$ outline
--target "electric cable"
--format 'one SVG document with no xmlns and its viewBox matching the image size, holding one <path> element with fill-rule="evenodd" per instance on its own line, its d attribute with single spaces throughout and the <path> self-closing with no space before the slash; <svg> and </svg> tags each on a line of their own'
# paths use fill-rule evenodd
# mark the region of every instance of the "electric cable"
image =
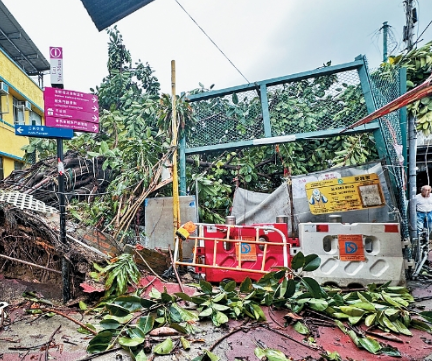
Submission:
<svg viewBox="0 0 432 361">
<path fill-rule="evenodd" d="M 425 32 L 432 23 L 432 20 L 431 20 L 422 32 L 417 38 L 417 39 L 414 43 L 415 46 L 420 40 L 420 38 Z"/>
<path fill-rule="evenodd" d="M 190 18 L 204 34 L 213 44 L 220 52 L 230 63 L 242 77 L 246 80 L 249 85 L 250 83 L 250 82 L 245 76 L 234 64 L 228 57 L 219 47 L 210 37 L 196 21 L 187 11 L 179 2 L 178 0 L 175 0 L 176 2 L 181 8 Z"/>
</svg>

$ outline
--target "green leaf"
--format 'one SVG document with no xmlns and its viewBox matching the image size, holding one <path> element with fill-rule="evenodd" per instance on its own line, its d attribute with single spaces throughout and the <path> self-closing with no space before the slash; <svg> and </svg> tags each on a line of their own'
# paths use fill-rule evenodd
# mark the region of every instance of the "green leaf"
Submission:
<svg viewBox="0 0 432 361">
<path fill-rule="evenodd" d="M 359 338 L 356 333 L 352 330 L 347 330 L 346 334 L 349 335 L 349 336 L 357 347 L 360 347 L 360 343 Z"/>
<path fill-rule="evenodd" d="M 305 285 L 308 290 L 314 298 L 322 298 L 325 294 L 324 290 L 321 287 L 316 280 L 313 279 L 308 277 L 303 277 L 301 280 L 302 284 Z"/>
<path fill-rule="evenodd" d="M 128 347 L 135 347 L 139 345 L 144 342 L 144 338 L 136 337 L 132 338 L 126 337 L 119 337 L 118 342 L 120 345 Z"/>
<path fill-rule="evenodd" d="M 166 355 L 171 353 L 174 347 L 174 345 L 171 338 L 169 337 L 164 341 L 154 346 L 153 351 L 153 353 L 160 355 Z"/>
<path fill-rule="evenodd" d="M 265 315 L 260 306 L 252 302 L 251 307 L 254 313 L 255 317 L 255 319 L 261 321 L 265 321 L 266 319 Z"/>
<path fill-rule="evenodd" d="M 204 350 L 204 353 L 201 355 L 196 357 L 191 361 L 219 361 L 219 357 L 211 352 L 207 350 Z"/>
<path fill-rule="evenodd" d="M 173 303 L 171 307 L 176 309 L 179 314 L 181 318 L 181 321 L 196 321 L 200 318 L 196 315 L 196 313 L 190 311 L 183 308 L 176 303 Z"/>
<path fill-rule="evenodd" d="M 291 263 L 291 268 L 296 271 L 304 266 L 305 259 L 304 254 L 300 251 L 292 258 Z"/>
<path fill-rule="evenodd" d="M 420 312 L 419 315 L 420 315 L 428 322 L 432 323 L 432 311 L 422 311 L 424 312 Z"/>
<path fill-rule="evenodd" d="M 138 328 L 145 334 L 149 333 L 153 328 L 154 324 L 154 317 L 151 315 L 147 315 L 149 316 L 140 317 L 136 325 L 137 325 Z"/>
<path fill-rule="evenodd" d="M 305 326 L 301 321 L 300 323 L 299 321 L 295 323 L 293 327 L 294 329 L 294 330 L 303 335 L 306 335 L 310 333 L 310 332 L 307 326 Z"/>
<path fill-rule="evenodd" d="M 321 312 L 327 309 L 328 305 L 328 302 L 322 299 L 310 299 L 307 303 L 310 308 L 316 311 Z"/>
<path fill-rule="evenodd" d="M 85 302 L 81 301 L 79 301 L 79 306 L 80 310 L 84 310 L 83 311 L 87 310 L 87 304 L 86 306 Z"/>
<path fill-rule="evenodd" d="M 144 350 L 142 349 L 137 352 L 132 349 L 131 350 L 135 358 L 135 361 L 147 361 L 148 359 L 144 352 Z"/>
<path fill-rule="evenodd" d="M 105 329 L 110 330 L 114 330 L 120 327 L 122 325 L 117 320 L 111 319 L 104 319 L 100 321 L 100 326 Z"/>
<path fill-rule="evenodd" d="M 185 293 L 179 292 L 180 293 L 175 293 L 173 294 L 185 301 L 192 302 L 193 302 L 193 301 L 192 297 L 191 297 Z"/>
<path fill-rule="evenodd" d="M 289 361 L 289 360 L 285 355 L 284 353 L 278 350 L 269 348 L 265 349 L 264 349 L 257 347 L 254 351 L 255 357 L 256 355 L 259 360 L 278 361 Z"/>
<path fill-rule="evenodd" d="M 371 353 L 376 354 L 381 348 L 380 344 L 375 340 L 367 336 L 366 337 L 360 338 L 359 337 L 359 341 L 360 345 L 364 347 L 367 351 Z"/>
<path fill-rule="evenodd" d="M 142 306 L 142 298 L 136 296 L 132 296 L 128 295 L 129 296 L 120 296 L 116 298 L 113 302 L 113 304 L 115 304 L 122 307 L 122 308 L 126 309 L 130 312 L 133 313 L 133 312 L 141 310 Z"/>
<path fill-rule="evenodd" d="M 315 270 L 318 269 L 321 263 L 321 260 L 319 256 L 315 254 L 310 254 L 312 255 L 308 255 L 304 258 L 304 262 L 303 271 L 310 272 Z"/>
<path fill-rule="evenodd" d="M 295 293 L 296 287 L 296 283 L 293 279 L 289 279 L 287 282 L 287 289 L 285 295 L 286 298 L 291 298 Z"/>
<path fill-rule="evenodd" d="M 213 312 L 212 308 L 209 307 L 209 308 L 204 309 L 203 311 L 199 313 L 199 317 L 203 318 L 205 317 L 209 317 Z"/>
<path fill-rule="evenodd" d="M 133 317 L 133 315 L 132 314 L 128 314 L 125 316 L 120 317 L 112 315 L 107 315 L 102 318 L 105 320 L 114 320 L 122 324 L 125 324 L 130 321 Z"/>
<path fill-rule="evenodd" d="M 206 294 L 212 294 L 213 287 L 212 286 L 209 282 L 202 280 L 200 280 L 200 287 L 202 291 Z"/>
<path fill-rule="evenodd" d="M 119 317 L 123 317 L 129 315 L 130 313 L 130 311 L 122 306 L 110 303 L 107 303 L 106 306 L 107 310 L 109 311 L 111 315 Z"/>
<path fill-rule="evenodd" d="M 380 350 L 380 354 L 383 354 L 394 357 L 401 357 L 401 354 L 399 350 L 389 345 L 386 346 L 381 348 Z"/>
<path fill-rule="evenodd" d="M 430 333 L 432 333 L 432 330 L 430 326 L 426 323 L 422 321 L 416 319 L 412 319 L 411 322 L 411 327 L 415 328 L 416 329 Z"/>
<path fill-rule="evenodd" d="M 150 297 L 156 299 L 161 299 L 161 292 L 155 288 L 153 287 L 149 294 Z"/>
<path fill-rule="evenodd" d="M 240 285 L 240 292 L 243 293 L 249 293 L 251 292 L 253 288 L 252 286 L 252 282 L 250 278 L 248 276 Z"/>
<path fill-rule="evenodd" d="M 215 303 L 212 306 L 213 309 L 219 311 L 225 311 L 230 309 L 230 307 L 228 306 Z"/>
<path fill-rule="evenodd" d="M 88 335 L 92 334 L 94 334 L 90 332 L 90 331 L 83 327 L 80 327 L 76 330 L 80 333 Z M 91 324 L 88 323 L 84 325 L 86 326 L 94 331 L 96 331 L 96 328 Z"/>
<path fill-rule="evenodd" d="M 187 334 L 189 333 L 187 328 L 183 326 L 178 323 L 170 323 L 170 327 L 180 332 L 180 333 Z M 188 323 L 185 324 L 188 325 Z"/>
<path fill-rule="evenodd" d="M 162 293 L 161 294 L 161 300 L 166 303 L 169 303 L 174 301 L 174 297 L 169 294 L 165 292 L 164 292 Z"/>
<path fill-rule="evenodd" d="M 91 339 L 87 348 L 87 352 L 92 353 L 96 353 L 104 351 L 107 349 L 111 341 L 113 334 L 111 331 L 102 331 L 97 334 L 92 340 Z"/>
<path fill-rule="evenodd" d="M 189 350 L 190 348 L 190 342 L 183 337 L 180 337 L 180 339 L 182 346 L 184 350 Z"/>
<path fill-rule="evenodd" d="M 235 281 L 231 281 L 227 283 L 223 286 L 224 291 L 227 292 L 233 292 L 235 290 L 236 286 L 236 282 Z"/>
<path fill-rule="evenodd" d="M 229 320 L 227 316 L 224 313 L 217 311 L 216 312 L 212 314 L 211 318 L 214 325 L 217 327 L 221 326 L 223 324 L 227 323 Z"/>
</svg>

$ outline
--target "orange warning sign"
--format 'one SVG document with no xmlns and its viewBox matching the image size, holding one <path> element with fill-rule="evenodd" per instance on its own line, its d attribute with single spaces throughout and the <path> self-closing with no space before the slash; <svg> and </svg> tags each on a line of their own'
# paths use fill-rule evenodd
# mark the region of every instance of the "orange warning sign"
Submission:
<svg viewBox="0 0 432 361">
<path fill-rule="evenodd" d="M 256 246 L 255 244 L 239 242 L 240 243 L 235 243 L 236 249 L 236 257 L 238 261 L 239 257 L 241 257 L 241 261 L 256 261 L 257 259 Z M 242 237 L 241 240 L 248 241 L 255 241 L 255 237 Z M 241 254 L 240 256 L 239 253 L 239 246 L 241 251 L 240 250 Z"/>
<path fill-rule="evenodd" d="M 339 235 L 338 237 L 340 260 L 343 261 L 366 261 L 364 250 L 363 241 L 363 235 L 347 234 L 349 235 Z"/>
</svg>

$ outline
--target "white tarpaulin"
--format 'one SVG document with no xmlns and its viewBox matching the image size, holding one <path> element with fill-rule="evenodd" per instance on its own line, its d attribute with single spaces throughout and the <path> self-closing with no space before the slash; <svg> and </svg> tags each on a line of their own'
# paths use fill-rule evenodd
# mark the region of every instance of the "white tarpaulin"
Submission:
<svg viewBox="0 0 432 361">
<path fill-rule="evenodd" d="M 235 216 L 237 224 L 273 223 L 275 223 L 277 215 L 290 215 L 290 204 L 287 184 L 285 182 L 271 194 L 269 194 L 249 191 L 241 188 L 237 188 L 234 195 L 232 211 L 231 215 Z"/>
</svg>

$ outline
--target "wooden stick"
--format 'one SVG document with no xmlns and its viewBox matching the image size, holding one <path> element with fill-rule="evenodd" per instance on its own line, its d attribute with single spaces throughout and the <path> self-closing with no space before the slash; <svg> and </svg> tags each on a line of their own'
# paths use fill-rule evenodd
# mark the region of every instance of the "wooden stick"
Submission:
<svg viewBox="0 0 432 361">
<path fill-rule="evenodd" d="M 29 265 L 33 267 L 34 267 L 46 270 L 52 272 L 62 274 L 62 272 L 60 271 L 49 268 L 42 266 L 29 262 L 22 260 L 14 258 L 0 254 L 0 257 L 3 258 L 13 261 Z"/>
<path fill-rule="evenodd" d="M 57 329 L 52 333 L 49 339 L 46 343 L 45 350 L 45 361 L 48 361 L 49 357 L 48 350 L 49 352 L 49 347 L 51 343 L 53 340 L 55 334 L 60 330 L 61 326 L 60 324 Z"/>
<path fill-rule="evenodd" d="M 314 347 L 307 344 L 301 342 L 288 335 L 284 333 L 271 328 L 265 325 L 261 325 L 257 326 L 268 330 L 282 336 L 287 338 L 296 343 L 315 351 L 320 349 L 318 347 Z"/>
<path fill-rule="evenodd" d="M 52 312 L 62 316 L 77 324 L 81 327 L 92 333 L 93 335 L 97 335 L 97 332 L 94 330 L 90 328 L 81 322 L 69 316 L 64 313 L 54 309 L 45 309 L 45 311 L 50 312 Z"/>
<path fill-rule="evenodd" d="M 168 245 L 168 249 L 171 261 L 172 266 L 177 280 L 179 284 L 179 286 L 182 292 L 185 293 L 183 285 L 180 279 L 175 266 L 171 251 L 171 249 L 170 245 Z"/>
<path fill-rule="evenodd" d="M 149 265 L 141 254 L 135 249 L 135 253 L 141 258 L 144 263 L 155 277 L 157 277 L 160 281 L 165 282 Z"/>
</svg>

